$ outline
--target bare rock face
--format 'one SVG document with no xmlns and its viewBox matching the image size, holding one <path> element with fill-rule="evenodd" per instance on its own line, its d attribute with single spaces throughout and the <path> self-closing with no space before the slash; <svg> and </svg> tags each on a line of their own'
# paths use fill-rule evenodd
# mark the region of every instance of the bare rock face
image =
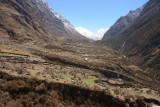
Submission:
<svg viewBox="0 0 160 107">
<path fill-rule="evenodd" d="M 76 40 L 74 41 L 83 40 L 81 41 L 86 40 L 86 38 L 78 33 L 69 22 L 57 13 L 50 9 L 47 4 L 46 1 L 42 0 L 1 0 L 0 3 L 0 17 L 1 19 L 0 24 L 1 40 L 6 39 L 4 40 L 12 39 L 17 40 L 21 42 L 37 41 L 42 42 L 48 42 L 68 40 Z M 57 15 L 59 16 L 61 17 L 57 17 Z"/>
</svg>

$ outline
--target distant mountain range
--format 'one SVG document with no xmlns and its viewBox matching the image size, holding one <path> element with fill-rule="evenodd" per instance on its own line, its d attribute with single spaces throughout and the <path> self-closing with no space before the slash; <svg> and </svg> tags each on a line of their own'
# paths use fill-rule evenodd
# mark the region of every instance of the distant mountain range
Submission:
<svg viewBox="0 0 160 107">
<path fill-rule="evenodd" d="M 60 42 L 65 41 L 82 41 L 87 40 L 86 38 L 76 31 L 69 21 L 68 21 L 56 12 L 48 7 L 48 6 L 45 0 L 1 0 L 1 8 L 0 15 L 1 19 L 0 24 L 0 30 L 4 33 L 2 38 L 0 39 L 6 39 L 18 40 L 19 42 L 38 41 L 50 43 L 54 41 Z"/>
<path fill-rule="evenodd" d="M 137 63 L 142 66 L 153 68 L 155 71 L 158 70 L 159 72 L 160 68 L 160 0 L 149 0 L 144 6 L 134 11 L 130 11 L 130 12 L 127 16 L 123 17 L 120 18 L 108 31 L 100 42 L 111 47 L 117 50 L 118 50 L 130 58 L 133 62 Z M 156 72 L 159 75 L 160 75 L 160 73 Z"/>
</svg>

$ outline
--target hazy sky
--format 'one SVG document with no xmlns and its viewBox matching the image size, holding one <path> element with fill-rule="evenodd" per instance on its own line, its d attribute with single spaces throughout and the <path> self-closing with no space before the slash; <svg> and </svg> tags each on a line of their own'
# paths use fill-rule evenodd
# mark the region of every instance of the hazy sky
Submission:
<svg viewBox="0 0 160 107">
<path fill-rule="evenodd" d="M 124 16 L 125 15 L 131 10 L 133 10 L 141 6 L 149 0 L 47 0 L 49 6 L 57 12 L 59 13 L 65 18 L 70 21 L 72 25 L 76 28 L 84 28 L 92 32 L 96 32 L 100 29 L 104 28 L 104 29 L 108 28 L 115 23 L 115 22 L 120 16 Z"/>
</svg>

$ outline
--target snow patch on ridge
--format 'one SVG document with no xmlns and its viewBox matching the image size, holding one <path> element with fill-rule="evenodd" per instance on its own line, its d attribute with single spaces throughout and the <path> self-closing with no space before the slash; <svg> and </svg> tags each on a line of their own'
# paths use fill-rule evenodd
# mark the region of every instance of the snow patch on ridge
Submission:
<svg viewBox="0 0 160 107">
<path fill-rule="evenodd" d="M 71 25 L 69 21 L 68 21 L 58 13 L 53 10 L 54 9 L 51 9 L 52 13 L 56 16 L 55 17 L 62 21 L 66 28 L 74 30 L 76 29 L 72 26 L 74 25 Z"/>
<path fill-rule="evenodd" d="M 72 31 L 76 31 L 74 27 L 73 28 L 73 24 L 72 26 L 69 21 L 68 21 L 58 13 L 56 12 L 52 9 L 48 7 L 47 0 L 36 0 L 38 8 L 39 8 L 41 12 L 45 12 L 43 8 L 47 8 L 48 9 L 53 13 L 53 17 L 55 17 L 61 21 L 62 21 L 63 25 L 64 23 L 65 28 Z"/>
</svg>

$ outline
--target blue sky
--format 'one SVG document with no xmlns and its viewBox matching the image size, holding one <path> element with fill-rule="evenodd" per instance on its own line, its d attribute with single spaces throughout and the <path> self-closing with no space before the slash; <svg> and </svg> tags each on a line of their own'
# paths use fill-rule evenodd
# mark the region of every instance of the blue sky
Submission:
<svg viewBox="0 0 160 107">
<path fill-rule="evenodd" d="M 149 0 L 47 0 L 49 6 L 57 12 L 59 13 L 65 18 L 69 21 L 70 21 L 73 26 L 76 27 L 83 27 L 93 32 L 96 32 L 98 29 L 103 28 L 108 28 L 115 23 L 116 20 L 120 17 L 126 15 L 129 11 L 137 8 L 141 6 Z"/>
</svg>

